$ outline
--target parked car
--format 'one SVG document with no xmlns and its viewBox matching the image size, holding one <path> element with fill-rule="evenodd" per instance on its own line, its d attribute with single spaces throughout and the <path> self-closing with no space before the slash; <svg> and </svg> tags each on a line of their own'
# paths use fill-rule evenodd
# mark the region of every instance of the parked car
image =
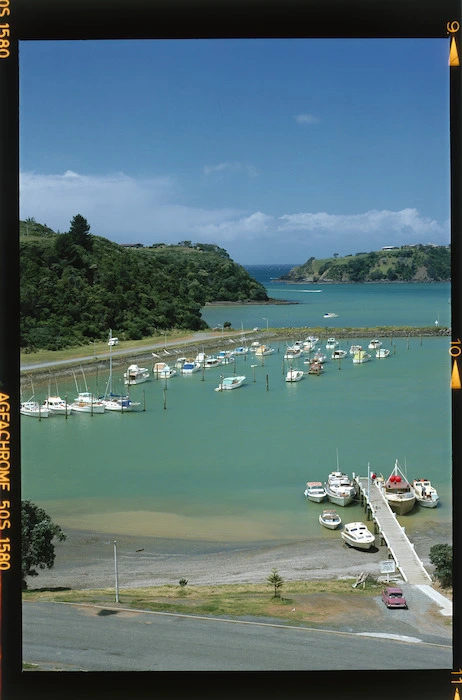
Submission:
<svg viewBox="0 0 462 700">
<path fill-rule="evenodd" d="M 407 603 L 403 593 L 402 589 L 398 587 L 388 587 L 383 590 L 382 595 L 382 599 L 385 604 L 388 608 L 407 608 Z"/>
</svg>

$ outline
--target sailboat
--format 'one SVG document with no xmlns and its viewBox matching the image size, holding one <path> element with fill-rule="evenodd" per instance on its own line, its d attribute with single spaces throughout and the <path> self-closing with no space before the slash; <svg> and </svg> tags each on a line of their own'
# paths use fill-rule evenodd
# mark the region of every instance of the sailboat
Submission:
<svg viewBox="0 0 462 700">
<path fill-rule="evenodd" d="M 84 373 L 81 367 L 84 379 L 86 391 L 83 392 L 79 391 L 76 376 L 74 371 L 74 379 L 78 396 L 70 405 L 71 410 L 78 413 L 101 414 L 105 412 L 105 407 L 101 400 L 95 398 L 94 393 L 89 392 Z"/>
<path fill-rule="evenodd" d="M 31 378 L 32 394 L 30 399 L 20 404 L 20 413 L 25 416 L 41 418 L 47 418 L 49 415 L 49 410 L 43 406 L 40 405 L 35 399 L 33 383 Z"/>
<path fill-rule="evenodd" d="M 127 411 L 132 411 L 135 406 L 139 405 L 139 402 L 132 402 L 129 395 L 122 396 L 122 395 L 113 393 L 112 378 L 112 348 L 114 344 L 112 336 L 112 329 L 110 329 L 109 339 L 108 343 L 109 349 L 110 367 L 109 376 L 104 397 L 101 398 L 102 403 L 104 404 L 105 410 L 122 412 Z"/>
</svg>

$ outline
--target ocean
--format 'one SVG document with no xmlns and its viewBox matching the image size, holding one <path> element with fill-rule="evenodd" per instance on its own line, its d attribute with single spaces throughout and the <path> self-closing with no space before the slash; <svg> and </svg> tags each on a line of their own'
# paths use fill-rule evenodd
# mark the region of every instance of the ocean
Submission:
<svg viewBox="0 0 462 700">
<path fill-rule="evenodd" d="M 40 421 L 21 417 L 22 496 L 40 504 L 61 527 L 103 533 L 109 537 L 128 534 L 222 542 L 299 541 L 309 537 L 330 538 L 339 534 L 320 527 L 317 520 L 322 504 L 308 503 L 302 493 L 308 480 L 323 481 L 336 466 L 337 450 L 341 470 L 367 476 L 368 468 L 387 477 L 397 459 L 409 478 L 429 477 L 440 493 L 441 501 L 437 509 L 418 509 L 400 519 L 409 534 L 428 526 L 447 529 L 451 522 L 451 414 L 449 337 L 397 338 L 382 338 L 391 356 L 354 366 L 350 358 L 337 362 L 329 360 L 321 376 L 306 376 L 292 385 L 284 381 L 287 364 L 283 358 L 286 343 L 274 343 L 275 353 L 260 361 L 252 355 L 236 359 L 236 373 L 246 375 L 246 383 L 236 391 L 216 392 L 221 374 L 233 375 L 233 366 L 212 369 L 189 376 L 176 375 L 167 381 L 155 379 L 131 388 L 132 398 L 141 402 L 140 411 L 121 414 L 56 416 Z M 339 314 L 328 322 L 324 339 L 340 328 L 406 325 L 450 325 L 449 284 L 289 285 L 276 280 L 289 266 L 261 266 L 247 269 L 266 286 L 271 298 L 295 300 L 297 304 L 204 308 L 203 316 L 211 326 L 230 320 L 234 328 L 290 328 L 291 340 L 304 339 L 307 326 L 326 326 L 325 311 Z M 52 389 L 72 399 L 76 392 L 74 381 L 50 377 Z M 103 393 L 108 374 L 87 376 L 90 391 Z M 364 519 L 360 504 L 347 506 L 349 520 Z M 114 390 L 121 389 L 124 366 L 114 368 Z M 47 387 L 36 387 L 36 398 L 44 399 Z M 346 350 L 354 340 L 340 342 Z M 370 338 L 357 338 L 355 342 L 369 343 Z"/>
</svg>

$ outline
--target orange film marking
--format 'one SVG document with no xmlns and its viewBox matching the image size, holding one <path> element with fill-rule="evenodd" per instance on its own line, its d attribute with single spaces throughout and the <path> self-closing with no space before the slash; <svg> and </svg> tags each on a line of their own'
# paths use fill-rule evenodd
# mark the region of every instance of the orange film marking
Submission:
<svg viewBox="0 0 462 700">
<path fill-rule="evenodd" d="M 457 364 L 457 362 L 454 362 L 453 365 L 451 380 L 451 388 L 454 389 L 460 389 L 462 388 L 461 383 L 460 376 Z"/>
<path fill-rule="evenodd" d="M 449 66 L 460 66 L 460 64 L 458 52 L 456 43 L 455 38 L 453 35 L 451 38 L 450 52 L 449 55 Z"/>
</svg>

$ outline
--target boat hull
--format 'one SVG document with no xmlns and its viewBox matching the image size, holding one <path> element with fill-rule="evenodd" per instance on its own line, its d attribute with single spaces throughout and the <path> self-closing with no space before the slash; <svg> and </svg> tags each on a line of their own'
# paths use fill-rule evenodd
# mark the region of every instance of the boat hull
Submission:
<svg viewBox="0 0 462 700">
<path fill-rule="evenodd" d="M 411 497 L 413 498 L 400 499 L 395 496 L 386 494 L 385 497 L 389 506 L 395 513 L 399 515 L 403 515 L 411 511 L 414 507 L 416 500 L 415 496 Z"/>
<path fill-rule="evenodd" d="M 341 534 L 342 538 L 348 546 L 358 549 L 363 550 L 368 550 L 374 545 L 375 539 L 372 541 L 368 541 L 360 542 L 353 540 L 349 537 L 347 533 L 343 532 Z"/>
<path fill-rule="evenodd" d="M 339 506 L 344 507 L 351 503 L 355 497 L 354 495 L 349 495 L 343 496 L 335 494 L 326 488 L 327 496 L 328 500 L 333 503 Z"/>
</svg>

